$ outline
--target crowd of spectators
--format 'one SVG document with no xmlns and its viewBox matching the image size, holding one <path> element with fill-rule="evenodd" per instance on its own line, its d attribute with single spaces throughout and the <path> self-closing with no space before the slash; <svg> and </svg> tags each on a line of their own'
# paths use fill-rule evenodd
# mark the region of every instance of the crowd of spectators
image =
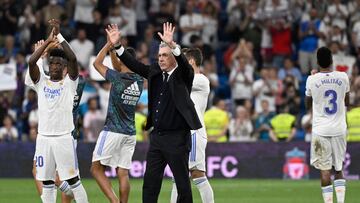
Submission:
<svg viewBox="0 0 360 203">
<path fill-rule="evenodd" d="M 87 81 L 80 107 L 80 118 L 77 123 L 80 133 L 80 139 L 85 142 L 94 142 L 103 124 L 107 109 L 110 84 L 92 77 L 92 59 L 106 42 L 105 27 L 110 23 L 118 25 L 122 33 L 122 45 L 136 48 L 137 58 L 146 64 L 156 62 L 159 40 L 157 32 L 162 30 L 162 23 L 169 22 L 176 24 L 176 40 L 184 47 L 198 47 L 204 55 L 202 71 L 210 81 L 211 90 L 205 120 L 209 142 L 236 142 L 310 140 L 311 134 L 311 112 L 305 110 L 304 101 L 305 81 L 311 70 L 317 69 L 315 53 L 318 47 L 328 46 L 334 54 L 334 69 L 346 72 L 351 80 L 351 97 L 349 110 L 360 105 L 360 0 L 145 0 L 141 1 L 127 0 L 2 0 L 0 4 L 0 65 L 15 64 L 16 70 L 16 89 L 0 89 L 0 142 L 15 141 L 34 141 L 36 137 L 37 119 L 37 102 L 36 93 L 24 86 L 24 79 L 27 66 L 26 60 L 33 51 L 33 46 L 38 40 L 45 39 L 50 30 L 48 20 L 57 18 L 60 22 L 60 32 L 70 44 L 77 57 L 80 71 Z M 139 102 L 136 121 L 138 141 L 147 141 L 147 136 L 143 129 L 147 107 L 147 90 L 146 83 Z M 1 75 L 6 74 L 6 68 L 0 68 Z"/>
</svg>

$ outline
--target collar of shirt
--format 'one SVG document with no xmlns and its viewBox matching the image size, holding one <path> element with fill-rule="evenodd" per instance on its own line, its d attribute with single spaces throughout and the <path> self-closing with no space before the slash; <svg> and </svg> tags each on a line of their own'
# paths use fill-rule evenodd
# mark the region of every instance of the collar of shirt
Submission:
<svg viewBox="0 0 360 203">
<path fill-rule="evenodd" d="M 167 71 L 168 75 L 168 81 L 171 75 L 175 70 L 178 66 L 178 64 L 176 64 L 175 68 L 168 72 Z M 163 73 L 164 73 L 164 72 L 163 71 Z M 164 75 L 163 76 L 164 78 Z"/>
</svg>

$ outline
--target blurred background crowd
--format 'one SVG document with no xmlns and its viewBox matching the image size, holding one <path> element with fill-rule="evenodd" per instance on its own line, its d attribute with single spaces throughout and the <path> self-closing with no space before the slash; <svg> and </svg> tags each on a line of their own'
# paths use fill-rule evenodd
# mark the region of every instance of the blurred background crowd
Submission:
<svg viewBox="0 0 360 203">
<path fill-rule="evenodd" d="M 136 48 L 138 59 L 147 64 L 156 62 L 159 43 L 157 32 L 162 30 L 163 22 L 171 22 L 176 25 L 176 40 L 183 47 L 196 47 L 202 50 L 204 58 L 201 72 L 210 79 L 211 90 L 205 120 L 209 142 L 309 141 L 311 137 L 311 112 L 307 112 L 304 105 L 304 96 L 306 79 L 312 69 L 317 69 L 315 53 L 318 47 L 327 46 L 332 50 L 334 57 L 334 69 L 346 72 L 351 80 L 351 105 L 348 109 L 349 141 L 360 141 L 360 87 L 359 69 L 360 65 L 360 0 L 166 0 L 0 0 L 0 90 L 0 142 L 34 142 L 37 134 L 37 94 L 24 85 L 24 79 L 27 68 L 27 60 L 33 51 L 33 46 L 38 40 L 46 39 L 50 29 L 47 22 L 51 19 L 59 19 L 61 23 L 60 32 L 72 47 L 77 57 L 81 73 L 87 81 L 80 104 L 79 118 L 77 122 L 79 139 L 84 142 L 95 142 L 103 126 L 109 98 L 110 84 L 92 76 L 92 60 L 106 42 L 104 27 L 110 23 L 118 25 L 122 33 L 122 44 Z M 147 134 L 144 130 L 147 111 L 147 89 L 146 83 L 137 108 L 136 119 L 137 141 L 147 141 Z M 16 75 L 16 85 L 6 89 L 3 78 L 10 70 L 8 64 L 14 64 Z"/>
</svg>

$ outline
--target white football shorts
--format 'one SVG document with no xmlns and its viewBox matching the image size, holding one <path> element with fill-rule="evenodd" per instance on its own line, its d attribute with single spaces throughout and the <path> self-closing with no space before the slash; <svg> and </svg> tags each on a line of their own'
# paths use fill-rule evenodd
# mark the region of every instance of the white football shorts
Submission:
<svg viewBox="0 0 360 203">
<path fill-rule="evenodd" d="M 191 131 L 191 139 L 192 145 L 191 150 L 189 156 L 189 169 L 192 170 L 199 170 L 204 172 L 206 171 L 205 152 L 207 143 L 207 139 L 205 127 L 200 129 Z"/>
<path fill-rule="evenodd" d="M 108 131 L 101 131 L 96 144 L 95 148 L 93 152 L 92 162 L 99 161 L 103 165 L 112 167 L 116 168 L 119 167 L 125 169 L 130 169 L 131 165 L 132 158 L 134 151 L 136 143 L 136 135 L 127 135 L 119 133 L 116 133 Z"/>
<path fill-rule="evenodd" d="M 76 146 L 75 141 L 71 135 L 72 134 L 68 134 L 59 136 L 45 136 L 38 134 L 36 142 L 36 146 L 35 155 L 34 159 L 36 167 L 36 179 L 40 181 L 52 180 L 55 181 L 56 171 L 58 172 L 59 178 L 62 181 L 70 179 L 79 175 L 78 163 L 76 151 Z"/>
<path fill-rule="evenodd" d="M 343 167 L 343 163 L 345 158 L 346 148 L 346 136 L 341 136 L 329 137 L 313 135 L 312 137 L 311 146 L 310 164 L 316 168 L 320 170 L 330 170 L 333 165 L 336 171 L 341 171 Z"/>
</svg>

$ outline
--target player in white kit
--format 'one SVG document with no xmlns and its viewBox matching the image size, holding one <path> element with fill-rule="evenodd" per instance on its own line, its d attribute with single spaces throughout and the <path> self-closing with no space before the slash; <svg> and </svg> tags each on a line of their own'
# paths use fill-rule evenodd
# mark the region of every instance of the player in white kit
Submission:
<svg viewBox="0 0 360 203">
<path fill-rule="evenodd" d="M 61 182 L 65 180 L 70 186 L 75 199 L 79 203 L 88 202 L 86 192 L 80 181 L 77 158 L 74 140 L 71 133 L 74 128 L 72 111 L 73 107 L 73 100 L 75 95 L 78 82 L 78 73 L 76 57 L 69 45 L 58 31 L 58 27 L 53 27 L 48 39 L 32 54 L 29 60 L 29 71 L 33 86 L 38 96 L 38 113 L 39 117 L 38 132 L 36 143 L 36 179 L 43 182 L 43 186 L 41 198 L 43 202 L 56 202 L 56 190 L 54 182 L 57 170 Z M 44 73 L 40 71 L 37 62 L 49 44 L 55 41 L 56 37 L 63 49 L 56 48 L 49 50 L 49 72 L 50 78 L 46 77 Z M 68 74 L 63 78 L 63 72 L 65 67 L 67 67 Z"/>
<path fill-rule="evenodd" d="M 193 68 L 195 73 L 193 83 L 191 94 L 190 96 L 195 105 L 195 109 L 203 127 L 197 130 L 191 130 L 192 147 L 189 156 L 189 167 L 192 179 L 194 183 L 198 189 L 203 203 L 214 203 L 214 198 L 213 191 L 211 186 L 207 179 L 205 172 L 206 171 L 205 158 L 205 151 L 207 143 L 207 137 L 204 120 L 204 114 L 207 106 L 208 98 L 210 91 L 210 85 L 209 81 L 206 76 L 200 73 L 200 67 L 203 58 L 200 49 L 196 48 L 189 48 L 182 51 L 186 57 L 189 63 Z M 177 190 L 176 185 L 174 182 L 171 195 L 171 203 L 176 203 L 177 199 Z"/>
<path fill-rule="evenodd" d="M 62 192 L 61 195 L 61 202 L 64 203 L 70 203 L 72 198 L 73 198 L 73 194 L 70 187 L 66 181 L 59 181 L 58 176 L 57 177 L 55 183 L 58 189 Z M 42 66 L 46 65 L 43 59 L 48 57 L 47 56 L 47 52 L 53 48 L 60 48 L 61 46 L 57 41 L 49 44 L 43 53 L 41 57 L 37 62 L 37 66 L 39 67 L 39 71 L 43 73 L 44 75 L 44 67 Z M 38 192 L 38 193 L 41 197 L 43 185 L 41 181 L 36 180 L 36 167 L 38 159 L 36 154 L 34 155 L 33 168 L 32 172 L 35 180 L 36 188 Z M 35 91 L 35 87 L 30 77 L 29 70 L 27 70 L 25 77 L 25 85 L 26 85 Z M 75 96 L 74 101 L 74 105 L 73 110 L 78 108 L 80 99 Z M 46 41 L 42 40 L 39 40 L 35 45 L 35 50 L 36 50 Z M 75 98 L 77 98 L 77 104 L 75 104 Z M 79 89 L 80 83 L 79 83 L 77 92 Z M 67 74 L 66 70 L 63 74 Z M 81 87 L 83 88 L 84 86 Z M 81 90 L 82 93 L 82 88 Z"/>
<path fill-rule="evenodd" d="M 346 151 L 346 132 L 347 128 L 346 119 L 346 106 L 348 105 L 350 88 L 349 79 L 346 73 L 332 70 L 332 55 L 330 50 L 326 47 L 318 48 L 317 55 L 318 64 L 320 67 L 320 72 L 309 76 L 306 83 L 306 104 L 309 109 L 312 107 L 313 116 L 311 150 L 311 165 L 320 170 L 321 178 L 322 195 L 325 203 L 333 203 L 333 186 L 331 180 L 331 174 L 332 168 L 335 172 L 334 186 L 338 203 L 343 203 L 345 198 L 345 181 L 342 170 Z"/>
</svg>

